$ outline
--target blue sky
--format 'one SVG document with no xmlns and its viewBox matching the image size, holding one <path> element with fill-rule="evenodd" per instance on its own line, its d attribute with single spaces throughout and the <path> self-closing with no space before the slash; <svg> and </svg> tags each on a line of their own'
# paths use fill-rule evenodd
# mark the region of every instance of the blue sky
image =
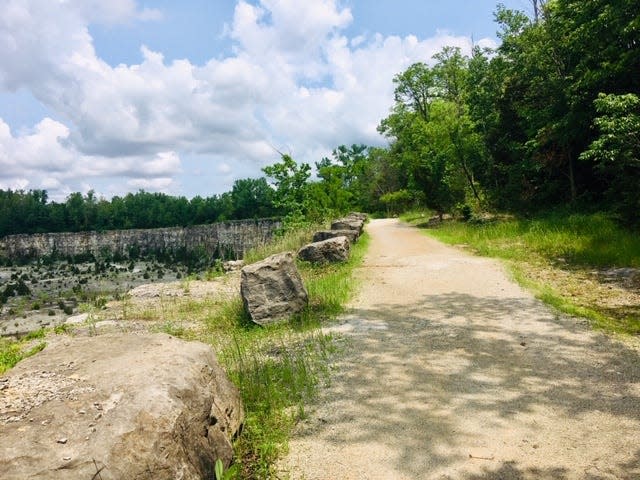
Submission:
<svg viewBox="0 0 640 480">
<path fill-rule="evenodd" d="M 0 18 L 0 188 L 26 189 L 45 188 L 52 199 L 63 200 L 70 192 L 94 190 L 106 198 L 142 189 L 192 197 L 229 191 L 235 179 L 261 176 L 261 167 L 278 161 L 278 150 L 292 154 L 298 160 L 313 164 L 341 144 L 384 144 L 375 128 L 393 104 L 393 76 L 417 61 L 427 61 L 446 44 L 470 51 L 472 41 L 485 46 L 497 46 L 493 16 L 497 2 L 490 0 L 243 0 L 189 0 L 177 1 L 91 0 L 3 0 L 3 14 Z M 529 0 L 502 0 L 506 7 L 529 11 Z"/>
</svg>

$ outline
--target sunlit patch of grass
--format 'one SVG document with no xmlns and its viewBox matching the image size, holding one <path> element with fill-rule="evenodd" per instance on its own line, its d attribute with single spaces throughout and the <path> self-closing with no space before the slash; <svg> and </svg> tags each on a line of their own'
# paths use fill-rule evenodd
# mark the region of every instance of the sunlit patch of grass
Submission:
<svg viewBox="0 0 640 480">
<path fill-rule="evenodd" d="M 635 316 L 613 311 L 586 299 L 588 292 L 574 291 L 574 296 L 569 298 L 548 284 L 533 280 L 528 272 L 535 268 L 561 268 L 566 271 L 583 271 L 620 267 L 640 268 L 640 235 L 623 229 L 610 218 L 603 214 L 568 214 L 556 213 L 532 219 L 518 219 L 512 218 L 483 222 L 445 222 L 437 227 L 426 230 L 428 234 L 446 243 L 457 245 L 464 244 L 480 255 L 500 258 L 510 262 L 516 279 L 534 292 L 539 298 L 563 312 L 589 319 L 595 327 L 610 332 L 636 335 L 640 333 L 640 319 Z"/>
<path fill-rule="evenodd" d="M 44 338 L 44 331 L 39 329 L 34 335 L 28 336 L 18 341 L 5 338 L 0 338 L 0 375 L 12 368 L 21 360 L 37 353 L 44 349 L 47 344 L 43 341 L 39 342 L 32 346 L 34 339 L 40 339 Z"/>
<path fill-rule="evenodd" d="M 247 265 L 261 260 L 273 254 L 289 251 L 296 251 L 304 245 L 308 243 L 314 232 L 325 227 L 317 224 L 294 230 L 285 232 L 267 244 L 257 247 L 246 252 L 243 259 Z"/>
</svg>

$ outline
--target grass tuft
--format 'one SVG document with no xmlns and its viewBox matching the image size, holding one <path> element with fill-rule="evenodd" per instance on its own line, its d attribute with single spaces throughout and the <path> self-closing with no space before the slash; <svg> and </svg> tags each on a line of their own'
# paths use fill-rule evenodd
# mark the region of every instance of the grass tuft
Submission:
<svg viewBox="0 0 640 480">
<path fill-rule="evenodd" d="M 21 360 L 41 351 L 45 348 L 46 344 L 45 342 L 39 342 L 33 345 L 33 339 L 42 339 L 44 335 L 39 334 L 28 338 L 26 337 L 18 341 L 5 338 L 0 338 L 0 376 L 16 365 Z"/>
</svg>

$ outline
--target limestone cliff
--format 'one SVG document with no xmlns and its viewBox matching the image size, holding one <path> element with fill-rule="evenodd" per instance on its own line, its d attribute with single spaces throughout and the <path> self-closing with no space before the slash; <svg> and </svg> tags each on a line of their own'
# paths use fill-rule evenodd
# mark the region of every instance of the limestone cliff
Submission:
<svg viewBox="0 0 640 480">
<path fill-rule="evenodd" d="M 13 259 L 24 258 L 36 258 L 53 255 L 63 257 L 91 254 L 95 256 L 116 255 L 128 257 L 132 251 L 138 252 L 142 255 L 162 251 L 175 251 L 183 249 L 187 252 L 192 252 L 202 248 L 208 254 L 224 258 L 241 258 L 248 249 L 263 244 L 271 239 L 276 229 L 281 226 L 280 221 L 271 219 L 233 221 L 187 227 L 148 229 L 119 230 L 100 232 L 50 233 L 27 235 L 9 235 L 0 240 L 0 257 Z"/>
</svg>

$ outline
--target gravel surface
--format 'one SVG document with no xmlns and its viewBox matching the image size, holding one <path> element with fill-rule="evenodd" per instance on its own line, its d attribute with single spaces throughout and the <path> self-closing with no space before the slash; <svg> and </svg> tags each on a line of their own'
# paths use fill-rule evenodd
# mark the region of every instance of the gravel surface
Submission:
<svg viewBox="0 0 640 480">
<path fill-rule="evenodd" d="M 294 479 L 346 479 L 587 480 L 640 480 L 640 350 L 636 343 L 622 342 L 590 330 L 583 320 L 559 316 L 508 279 L 501 265 L 493 260 L 475 257 L 435 241 L 394 220 L 373 220 L 367 228 L 373 240 L 364 264 L 358 273 L 363 285 L 349 312 L 331 330 L 344 333 L 350 346 L 337 363 L 337 373 L 290 443 L 290 453 L 280 466 Z"/>
</svg>

